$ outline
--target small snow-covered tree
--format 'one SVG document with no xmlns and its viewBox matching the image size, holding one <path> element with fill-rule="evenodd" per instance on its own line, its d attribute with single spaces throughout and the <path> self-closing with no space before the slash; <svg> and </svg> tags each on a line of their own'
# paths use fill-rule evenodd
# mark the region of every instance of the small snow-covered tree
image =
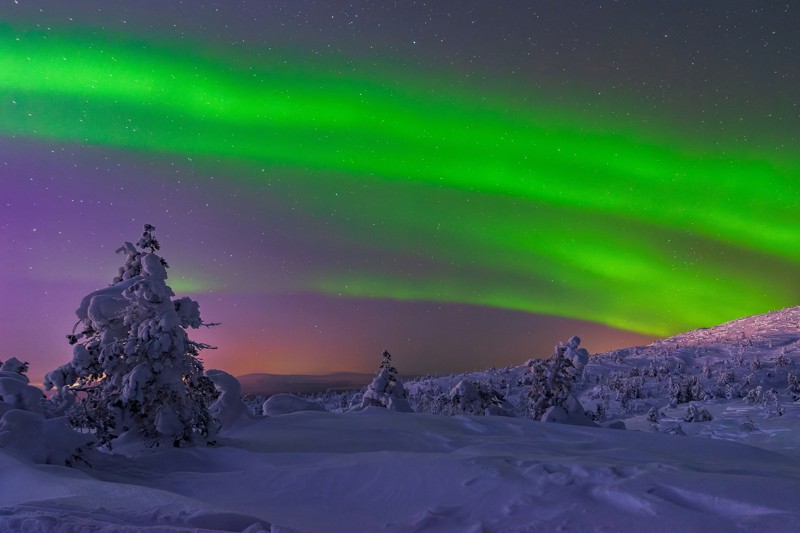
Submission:
<svg viewBox="0 0 800 533">
<path fill-rule="evenodd" d="M 581 368 L 575 367 L 576 353 L 581 340 L 577 337 L 572 337 L 567 344 L 559 342 L 555 349 L 554 355 L 546 360 L 529 360 L 531 385 L 528 395 L 528 407 L 532 418 L 539 420 L 550 407 L 555 407 L 567 408 L 573 386 L 580 376 L 580 372 L 588 359 L 588 354 L 577 361 Z M 573 403 L 578 402 L 573 398 Z"/>
<path fill-rule="evenodd" d="M 361 406 L 362 409 L 370 406 L 376 406 L 385 407 L 392 410 L 406 412 L 413 412 L 407 400 L 407 393 L 401 381 L 399 380 L 396 368 L 392 365 L 390 352 L 384 350 L 382 356 L 382 362 L 372 382 L 367 388 L 363 395 Z"/>
<path fill-rule="evenodd" d="M 693 403 L 690 403 L 685 416 L 684 417 L 684 422 L 702 422 L 709 421 L 713 419 L 713 417 L 705 407 L 699 406 Z"/>
<path fill-rule="evenodd" d="M 688 377 L 682 376 L 678 379 L 673 379 L 672 375 L 668 378 L 667 389 L 667 396 L 670 406 L 674 407 L 679 404 L 694 401 L 703 401 L 707 396 L 695 375 Z"/>
<path fill-rule="evenodd" d="M 68 339 L 73 348 L 73 356 L 70 362 L 47 374 L 44 386 L 49 390 L 55 388 L 54 401 L 69 404 L 80 398 L 70 410 L 70 420 L 73 426 L 93 432 L 102 444 L 108 444 L 123 432 L 152 446 L 167 444 L 177 446 L 212 441 L 218 426 L 207 409 L 218 395 L 211 380 L 204 375 L 198 351 L 210 346 L 190 340 L 185 329 L 203 326 L 198 303 L 188 298 L 172 299 L 175 295 L 167 283 L 167 263 L 155 253 L 159 246 L 151 225 L 145 225 L 144 233 L 135 245 L 127 241 L 117 252 L 125 254 L 125 262 L 109 287 L 92 292 L 84 298 L 76 313 L 79 320 Z"/>
<path fill-rule="evenodd" d="M 748 391 L 744 397 L 745 402 L 749 404 L 762 404 L 764 399 L 763 394 L 763 387 L 759 385 L 752 389 Z"/>
<path fill-rule="evenodd" d="M 797 401 L 800 397 L 800 380 L 795 372 L 790 371 L 787 376 L 788 386 L 788 391 L 791 395 L 792 401 Z"/>
<path fill-rule="evenodd" d="M 788 366 L 793 365 L 792 359 L 787 356 L 785 347 L 781 347 L 778 355 L 775 361 L 776 367 Z"/>
<path fill-rule="evenodd" d="M 514 407 L 506 400 L 504 396 L 489 383 L 476 382 L 464 379 L 459 381 L 449 392 L 449 400 L 452 405 L 453 414 L 460 413 L 478 415 L 513 416 Z"/>
</svg>

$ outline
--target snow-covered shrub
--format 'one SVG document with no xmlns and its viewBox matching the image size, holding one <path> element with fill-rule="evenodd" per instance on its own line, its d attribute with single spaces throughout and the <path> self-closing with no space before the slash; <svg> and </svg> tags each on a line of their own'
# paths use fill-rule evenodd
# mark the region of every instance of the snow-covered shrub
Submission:
<svg viewBox="0 0 800 533">
<path fill-rule="evenodd" d="M 307 400 L 291 394 L 276 394 L 267 399 L 263 404 L 261 413 L 265 416 L 276 416 L 298 412 L 307 411 L 313 411 L 324 412 L 327 410 L 321 405 L 314 401 Z"/>
<path fill-rule="evenodd" d="M 596 405 L 595 410 L 590 413 L 591 418 L 594 422 L 599 423 L 607 421 L 608 412 L 608 408 L 606 403 L 601 402 Z"/>
<path fill-rule="evenodd" d="M 44 396 L 41 390 L 30 385 L 26 374 L 29 363 L 24 363 L 13 357 L 0 364 L 0 417 L 4 413 L 13 409 L 20 409 L 42 414 Z"/>
<path fill-rule="evenodd" d="M 514 408 L 503 396 L 489 384 L 465 380 L 461 380 L 450 390 L 449 397 L 453 407 L 453 413 L 458 413 L 480 415 L 513 416 Z"/>
<path fill-rule="evenodd" d="M 422 378 L 417 385 L 409 395 L 408 401 L 415 412 L 450 416 L 454 414 L 453 405 L 447 393 L 443 390 L 442 386 L 430 378 Z"/>
<path fill-rule="evenodd" d="M 691 376 L 688 378 L 685 376 L 681 376 L 680 379 L 674 379 L 670 376 L 667 383 L 667 396 L 670 406 L 674 407 L 682 403 L 687 403 L 693 401 L 700 401 L 706 399 L 706 395 L 696 376 Z"/>
<path fill-rule="evenodd" d="M 65 465 L 72 465 L 75 461 L 84 460 L 83 448 L 89 439 L 71 429 L 63 417 L 54 418 L 42 392 L 39 388 L 30 385 L 26 374 L 29 365 L 13 357 L 0 365 L 0 447 L 21 458 L 39 463 Z"/>
<path fill-rule="evenodd" d="M 615 399 L 620 403 L 620 407 L 624 410 L 628 411 L 630 400 L 638 399 L 642 397 L 642 389 L 645 379 L 641 376 L 630 377 L 630 373 L 614 372 L 609 375 L 607 383 L 610 390 L 615 391 Z"/>
<path fill-rule="evenodd" d="M 728 400 L 736 398 L 741 398 L 744 394 L 741 384 L 735 383 L 730 383 L 724 385 L 721 396 Z"/>
<path fill-rule="evenodd" d="M 698 407 L 695 403 L 691 403 L 687 409 L 686 415 L 684 417 L 684 422 L 702 422 L 709 421 L 713 419 L 712 415 L 709 412 L 705 407 Z"/>
<path fill-rule="evenodd" d="M 747 392 L 744 398 L 745 402 L 749 404 L 755 405 L 763 403 L 763 387 L 759 385 Z"/>
<path fill-rule="evenodd" d="M 800 381 L 796 373 L 790 371 L 787 376 L 788 386 L 788 391 L 790 394 L 793 401 L 797 401 L 800 397 Z"/>
<path fill-rule="evenodd" d="M 370 385 L 368 385 L 363 395 L 361 404 L 359 409 L 363 409 L 370 406 L 378 406 L 401 412 L 413 412 L 413 411 L 407 400 L 407 394 L 403 385 L 398 376 L 397 371 L 391 363 L 391 354 L 385 349 L 382 355 L 382 361 L 374 379 Z"/>
<path fill-rule="evenodd" d="M 189 340 L 186 329 L 205 325 L 200 318 L 198 305 L 187 298 L 172 300 L 174 293 L 167 283 L 167 262 L 154 252 L 160 247 L 153 234 L 154 227 L 146 224 L 142 238 L 134 245 L 127 241 L 117 252 L 125 254 L 125 262 L 110 286 L 86 295 L 76 313 L 79 320 L 68 339 L 73 348 L 73 356 L 70 362 L 46 374 L 45 389 L 56 389 L 56 399 L 63 403 L 80 398 L 70 410 L 70 420 L 73 426 L 93 433 L 101 444 L 107 444 L 124 433 L 149 445 L 207 443 L 213 439 L 217 426 L 207 407 L 219 396 L 211 380 L 204 375 L 198 351 L 209 346 Z"/>
<path fill-rule="evenodd" d="M 782 347 L 775 361 L 776 367 L 788 366 L 793 365 L 793 361 L 786 354 L 785 347 Z"/>
<path fill-rule="evenodd" d="M 765 415 L 770 416 L 781 416 L 785 413 L 781 405 L 779 396 L 777 390 L 771 388 L 765 391 L 762 405 Z"/>
<path fill-rule="evenodd" d="M 742 385 L 736 382 L 736 376 L 735 371 L 731 368 L 730 362 L 726 360 L 723 368 L 718 371 L 713 378 L 713 384 L 710 384 L 707 393 L 714 397 L 728 399 L 737 398 L 742 396 Z"/>
<path fill-rule="evenodd" d="M 735 383 L 736 377 L 735 372 L 731 369 L 726 369 L 719 372 L 717 376 L 717 383 L 723 386 L 729 384 Z"/>
</svg>

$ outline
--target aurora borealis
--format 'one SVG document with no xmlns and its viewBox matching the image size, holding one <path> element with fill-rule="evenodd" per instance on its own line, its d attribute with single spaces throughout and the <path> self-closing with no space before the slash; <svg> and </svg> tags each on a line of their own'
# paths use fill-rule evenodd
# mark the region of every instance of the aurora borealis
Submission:
<svg viewBox="0 0 800 533">
<path fill-rule="evenodd" d="M 224 325 L 203 335 L 220 347 L 209 362 L 235 371 L 312 372 L 371 369 L 385 345 L 410 372 L 447 371 L 521 362 L 575 331 L 594 349 L 608 348 L 798 304 L 800 166 L 797 51 L 790 8 L 776 5 L 752 12 L 744 2 L 712 3 L 693 11 L 631 3 L 575 3 L 585 10 L 468 3 L 324 6 L 311 2 L 246 2 L 234 8 L 220 4 L 116 9 L 82 1 L 71 11 L 19 4 L 0 16 L 0 167 L 3 321 L 10 354 L 44 366 L 63 359 L 62 341 L 80 297 L 114 277 L 116 246 L 135 237 L 145 221 L 156 225 L 176 288 L 197 298 L 206 317 Z M 609 34 L 588 28 L 590 20 L 607 21 Z"/>
</svg>

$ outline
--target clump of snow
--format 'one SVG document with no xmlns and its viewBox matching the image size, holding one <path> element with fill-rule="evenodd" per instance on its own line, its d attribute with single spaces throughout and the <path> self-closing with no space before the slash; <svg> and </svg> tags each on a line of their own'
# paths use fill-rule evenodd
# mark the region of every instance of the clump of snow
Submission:
<svg viewBox="0 0 800 533">
<path fill-rule="evenodd" d="M 15 358 L 10 358 L 0 365 L 0 448 L 18 457 L 37 463 L 68 465 L 82 459 L 81 448 L 85 447 L 89 439 L 72 430 L 64 417 L 52 417 L 53 411 L 45 401 L 45 396 L 39 388 L 30 385 L 26 372 L 29 366 Z"/>
<path fill-rule="evenodd" d="M 263 403 L 262 412 L 264 416 L 277 416 L 299 412 L 308 411 L 319 411 L 323 412 L 327 410 L 317 402 L 308 400 L 289 394 L 277 394 L 272 396 Z"/>
<path fill-rule="evenodd" d="M 572 336 L 563 347 L 564 357 L 570 361 L 575 369 L 576 378 L 580 380 L 584 367 L 589 363 L 589 352 L 584 348 L 580 348 L 581 339 L 577 336 Z"/>
<path fill-rule="evenodd" d="M 38 413 L 42 413 L 44 396 L 41 390 L 29 384 L 29 379 L 24 374 L 17 372 L 21 368 L 13 364 L 8 364 L 8 360 L 1 368 L 13 368 L 18 369 L 13 371 L 7 370 L 0 370 L 0 414 L 11 409 L 21 409 Z"/>
<path fill-rule="evenodd" d="M 218 421 L 223 428 L 228 428 L 232 426 L 241 419 L 249 417 L 249 411 L 242 399 L 242 390 L 241 385 L 235 377 L 228 373 L 221 370 L 214 369 L 206 370 L 205 374 L 212 382 L 219 393 L 219 397 L 209 406 L 209 411 L 214 418 Z"/>
<path fill-rule="evenodd" d="M 539 419 L 543 422 L 552 422 L 582 426 L 597 426 L 588 415 L 581 404 L 573 395 L 569 395 L 561 405 L 551 405 Z M 621 427 L 616 425 L 615 429 L 624 429 L 624 425 Z"/>
</svg>

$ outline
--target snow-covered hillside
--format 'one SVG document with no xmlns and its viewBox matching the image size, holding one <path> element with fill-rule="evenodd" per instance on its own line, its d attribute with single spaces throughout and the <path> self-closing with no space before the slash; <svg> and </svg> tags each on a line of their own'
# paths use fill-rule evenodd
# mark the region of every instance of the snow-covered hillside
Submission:
<svg viewBox="0 0 800 533">
<path fill-rule="evenodd" d="M 5 531 L 316 531 L 606 531 L 629 530 L 676 531 L 790 531 L 800 523 L 800 420 L 800 385 L 800 309 L 791 308 L 669 338 L 652 344 L 592 356 L 572 388 L 591 425 L 578 426 L 529 420 L 534 361 L 519 366 L 460 375 L 421 378 L 404 382 L 414 414 L 373 407 L 350 412 L 351 405 L 363 406 L 360 393 L 330 393 L 316 398 L 334 412 L 305 411 L 268 417 L 245 414 L 222 429 L 216 446 L 175 449 L 116 448 L 115 454 L 93 454 L 90 468 L 32 464 L 14 445 L 0 450 L 0 530 Z M 286 412 L 305 404 L 283 397 L 269 412 L 282 405 Z M 0 426 L 0 442 L 11 442 Z"/>
<path fill-rule="evenodd" d="M 640 428 L 652 408 L 659 417 L 644 428 L 651 431 L 698 431 L 684 427 L 683 419 L 691 404 L 713 412 L 732 408 L 742 417 L 769 419 L 789 414 L 800 391 L 800 306 L 762 315 L 749 317 L 711 328 L 684 333 L 643 346 L 626 348 L 592 356 L 571 391 L 596 423 L 604 425 L 617 421 Z M 488 414 L 501 405 L 505 414 L 530 419 L 531 366 L 535 360 L 519 366 L 444 376 L 426 376 L 405 382 L 410 402 L 417 412 L 444 414 Z M 331 411 L 344 411 L 361 400 L 357 392 L 332 392 L 315 397 Z M 473 400 L 465 403 L 465 387 Z"/>
<path fill-rule="evenodd" d="M 797 341 L 800 336 L 797 332 L 800 328 L 800 305 L 768 313 L 743 318 L 710 328 L 704 328 L 676 335 L 667 339 L 654 343 L 658 345 L 667 345 L 671 344 L 685 346 L 708 345 L 716 343 L 721 343 L 739 345 L 766 344 L 768 348 L 771 344 L 780 343 L 782 339 L 791 342 Z"/>
</svg>

